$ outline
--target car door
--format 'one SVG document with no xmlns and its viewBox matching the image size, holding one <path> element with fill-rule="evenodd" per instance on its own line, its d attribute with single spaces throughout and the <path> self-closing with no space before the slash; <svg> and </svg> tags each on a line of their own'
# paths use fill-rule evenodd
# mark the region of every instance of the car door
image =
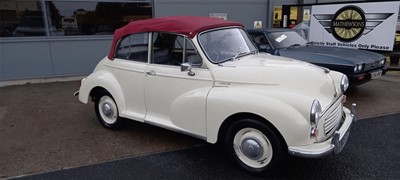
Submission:
<svg viewBox="0 0 400 180">
<path fill-rule="evenodd" d="M 143 122 L 146 114 L 145 102 L 144 93 L 144 80 L 145 74 L 144 72 L 148 63 L 148 50 L 149 46 L 148 45 L 149 33 L 138 33 L 129 35 L 121 39 L 117 46 L 116 51 L 116 56 L 113 63 L 109 63 L 108 66 L 115 76 L 121 87 L 125 100 L 126 104 L 126 108 L 123 112 L 123 117 L 126 117 Z"/>
<path fill-rule="evenodd" d="M 145 96 L 147 111 L 145 121 L 149 123 L 191 134 L 201 137 L 205 137 L 206 131 L 206 116 L 205 112 L 206 106 L 206 98 L 213 84 L 213 79 L 208 69 L 203 66 L 201 58 L 197 53 L 193 45 L 190 41 L 179 35 L 163 33 L 153 33 L 153 50 L 151 63 L 147 66 L 144 84 L 145 86 Z M 192 70 L 194 74 L 186 71 L 182 73 L 180 63 L 189 61 L 194 66 Z"/>
</svg>

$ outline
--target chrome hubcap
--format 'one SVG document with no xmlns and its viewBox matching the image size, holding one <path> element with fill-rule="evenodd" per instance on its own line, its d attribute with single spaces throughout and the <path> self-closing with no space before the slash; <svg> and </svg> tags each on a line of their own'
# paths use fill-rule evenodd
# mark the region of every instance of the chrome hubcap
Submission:
<svg viewBox="0 0 400 180">
<path fill-rule="evenodd" d="M 260 158 L 263 154 L 263 147 L 262 147 L 260 142 L 255 139 L 247 138 L 248 139 L 244 139 L 241 144 L 241 148 L 244 155 L 251 159 L 256 160 Z"/>
<path fill-rule="evenodd" d="M 272 146 L 269 140 L 262 132 L 257 129 L 253 128 L 244 128 L 239 130 L 234 137 L 233 142 L 234 149 L 237 156 L 243 163 L 253 168 L 262 168 L 266 166 L 271 162 L 273 155 L 273 151 Z"/>
<path fill-rule="evenodd" d="M 104 96 L 100 98 L 98 106 L 100 114 L 103 120 L 108 124 L 112 124 L 116 122 L 118 118 L 118 110 L 116 105 L 114 101 L 111 97 L 107 96 Z"/>
<path fill-rule="evenodd" d="M 113 110 L 111 105 L 107 102 L 106 101 L 103 105 L 103 108 L 102 108 L 104 115 L 108 117 L 112 117 L 113 113 Z"/>
</svg>

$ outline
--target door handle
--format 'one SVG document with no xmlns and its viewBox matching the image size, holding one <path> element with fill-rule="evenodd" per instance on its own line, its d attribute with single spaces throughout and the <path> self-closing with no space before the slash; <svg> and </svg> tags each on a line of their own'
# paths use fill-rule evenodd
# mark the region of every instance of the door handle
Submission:
<svg viewBox="0 0 400 180">
<path fill-rule="evenodd" d="M 149 70 L 151 71 L 147 71 L 146 74 L 148 75 L 155 76 L 156 74 L 157 73 L 153 70 Z"/>
</svg>

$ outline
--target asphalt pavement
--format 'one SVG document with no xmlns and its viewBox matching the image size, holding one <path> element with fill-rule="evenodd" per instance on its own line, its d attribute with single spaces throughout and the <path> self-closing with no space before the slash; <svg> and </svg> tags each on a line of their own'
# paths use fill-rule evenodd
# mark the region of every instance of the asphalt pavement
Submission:
<svg viewBox="0 0 400 180">
<path fill-rule="evenodd" d="M 352 126 L 350 138 L 342 152 L 338 155 L 334 155 L 319 159 L 313 159 L 291 158 L 287 161 L 287 165 L 281 169 L 272 177 L 257 177 L 240 170 L 234 166 L 221 150 L 221 148 L 215 145 L 200 145 L 186 149 L 138 157 L 129 158 L 81 167 L 29 176 L 21 177 L 22 180 L 50 179 L 263 179 L 267 178 L 280 179 L 400 179 L 400 154 L 398 150 L 400 149 L 400 134 L 397 129 L 400 129 L 400 114 L 391 115 L 367 119 L 357 122 Z"/>
<path fill-rule="evenodd" d="M 167 177 L 178 177 L 186 179 L 195 179 L 209 173 L 220 179 L 231 178 L 249 177 L 231 164 L 216 147 L 198 139 L 149 125 L 132 121 L 119 131 L 111 131 L 104 128 L 98 123 L 94 112 L 93 103 L 85 104 L 80 103 L 72 94 L 79 88 L 79 81 L 71 81 L 20 85 L 4 87 L 0 87 L 0 178 L 22 177 L 27 178 L 49 178 L 47 172 L 58 178 L 69 179 L 69 175 L 75 179 L 103 177 L 112 177 L 106 174 L 121 174 L 120 178 L 139 177 L 146 178 Z M 279 177 L 325 177 L 326 173 L 337 179 L 341 177 L 385 177 L 400 179 L 399 172 L 392 172 L 391 168 L 400 165 L 394 161 L 400 159 L 395 150 L 400 149 L 398 145 L 391 139 L 399 139 L 395 129 L 392 125 L 398 129 L 398 124 L 400 109 L 400 72 L 390 72 L 389 74 L 348 91 L 346 107 L 353 102 L 357 103 L 358 115 L 362 120 L 357 125 L 369 127 L 365 128 L 354 127 L 354 134 L 360 134 L 364 137 L 351 136 L 348 144 L 340 156 L 312 160 L 294 158 L 288 166 L 288 171 L 298 176 L 290 176 L 285 171 Z M 362 141 L 361 146 L 352 147 L 358 151 L 345 150 L 356 145 L 358 141 Z M 367 119 L 383 116 L 383 119 Z M 364 166 L 358 170 L 356 166 Z M 40 176 L 31 176 L 35 174 Z"/>
</svg>

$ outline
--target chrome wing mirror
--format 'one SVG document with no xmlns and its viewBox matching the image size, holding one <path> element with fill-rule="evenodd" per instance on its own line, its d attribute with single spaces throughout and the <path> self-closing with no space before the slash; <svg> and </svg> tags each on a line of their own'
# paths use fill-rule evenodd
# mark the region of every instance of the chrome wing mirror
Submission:
<svg viewBox="0 0 400 180">
<path fill-rule="evenodd" d="M 181 66 L 181 72 L 188 71 L 188 75 L 190 76 L 194 76 L 195 74 L 192 70 L 192 64 L 187 62 L 186 63 L 182 63 Z"/>
</svg>

